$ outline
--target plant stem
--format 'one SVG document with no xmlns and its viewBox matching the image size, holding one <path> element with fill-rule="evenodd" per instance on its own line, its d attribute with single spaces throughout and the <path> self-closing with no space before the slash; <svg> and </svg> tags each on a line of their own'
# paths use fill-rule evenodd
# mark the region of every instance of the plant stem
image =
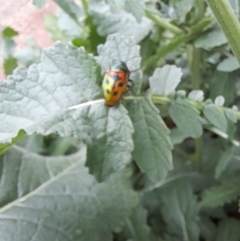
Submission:
<svg viewBox="0 0 240 241">
<path fill-rule="evenodd" d="M 212 20 L 214 19 L 211 19 L 207 18 L 209 19 L 204 19 L 193 26 L 190 29 L 188 33 L 183 33 L 171 39 L 170 43 L 168 45 L 164 46 L 162 46 L 158 49 L 156 54 L 147 59 L 145 63 L 144 62 L 143 70 L 145 70 L 150 67 L 152 66 L 167 54 L 173 51 L 183 44 L 186 43 L 187 43 L 192 40 L 198 36 L 198 34 L 202 32 L 202 30 L 212 25 L 215 21 Z"/>
<path fill-rule="evenodd" d="M 84 12 L 86 19 L 88 16 L 88 0 L 81 0 L 83 7 Z"/>
<path fill-rule="evenodd" d="M 225 34 L 231 48 L 234 54 L 237 58 L 240 63 L 240 46 L 239 42 L 240 38 L 240 25 L 236 17 L 235 16 L 230 4 L 229 4 L 228 0 L 206 0 L 206 1 L 210 7 L 214 14 L 220 26 Z"/>
<path fill-rule="evenodd" d="M 183 33 L 183 30 L 174 25 L 170 23 L 167 19 L 161 18 L 155 14 L 151 12 L 150 11 L 145 9 L 145 15 L 155 23 L 159 26 L 175 34 L 179 34 Z"/>
<path fill-rule="evenodd" d="M 169 98 L 170 97 L 156 95 L 152 95 L 152 102 L 155 104 L 160 104 L 165 105 L 169 104 L 174 100 Z M 225 139 L 227 139 L 229 138 L 228 134 L 225 133 L 218 129 L 214 127 L 210 127 L 205 125 L 204 128 L 216 134 Z M 204 108 L 204 104 L 203 102 L 199 102 L 193 101 L 189 99 L 186 99 L 186 101 L 200 111 L 202 111 Z M 223 107 L 218 107 L 224 112 L 231 109 L 236 116 L 239 121 L 240 119 L 240 112 L 229 108 Z M 127 100 L 139 100 L 145 97 L 141 96 L 127 96 L 123 98 Z M 195 140 L 197 141 L 196 146 L 196 153 L 200 153 L 198 152 L 201 151 L 202 145 L 201 141 L 200 143 L 200 140 Z M 236 146 L 240 146 L 240 145 L 239 141 L 235 140 L 230 140 L 232 144 Z M 202 156 L 200 155 L 198 154 L 198 156 Z"/>
</svg>

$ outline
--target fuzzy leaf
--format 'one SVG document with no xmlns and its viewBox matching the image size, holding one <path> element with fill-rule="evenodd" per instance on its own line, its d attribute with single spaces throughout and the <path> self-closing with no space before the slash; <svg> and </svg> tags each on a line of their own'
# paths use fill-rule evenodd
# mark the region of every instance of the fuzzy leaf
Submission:
<svg viewBox="0 0 240 241">
<path fill-rule="evenodd" d="M 11 27 L 7 27 L 3 29 L 2 33 L 2 37 L 5 38 L 12 38 L 18 35 L 18 32 L 12 28 Z"/>
<path fill-rule="evenodd" d="M 231 218 L 227 218 L 219 223 L 216 236 L 214 240 L 215 241 L 239 241 L 240 237 L 240 223 L 238 220 Z"/>
<path fill-rule="evenodd" d="M 227 43 L 227 40 L 225 35 L 221 29 L 217 29 L 217 30 L 212 31 L 202 36 L 196 40 L 195 45 L 196 48 L 203 48 L 207 50 L 209 50 L 216 47 L 220 46 Z"/>
<path fill-rule="evenodd" d="M 227 121 L 225 116 L 222 110 L 217 106 L 213 104 L 210 104 L 205 106 L 203 112 L 205 116 L 209 121 L 212 124 L 219 129 L 225 132 L 227 131 Z"/>
<path fill-rule="evenodd" d="M 172 145 L 170 141 L 169 135 L 170 133 L 162 119 L 160 117 L 158 111 L 152 103 L 149 96 L 147 96 L 141 100 L 135 101 L 127 101 L 126 108 L 128 109 L 130 117 L 133 123 L 135 131 L 133 135 L 134 143 L 133 159 L 135 160 L 137 164 L 140 168 L 142 172 L 146 173 L 151 180 L 156 181 L 162 180 L 173 167 L 172 164 Z"/>
<path fill-rule="evenodd" d="M 212 208 L 216 207 L 221 206 L 234 200 L 240 195 L 239 177 L 233 177 L 233 178 L 222 181 L 220 185 L 212 187 L 208 189 L 204 190 L 202 197 L 201 206 L 204 207 L 212 207 Z"/>
<path fill-rule="evenodd" d="M 199 111 L 195 108 L 189 103 L 186 100 L 179 98 L 178 99 L 172 102 L 169 111 L 170 116 L 178 127 L 180 131 L 184 132 L 185 136 L 189 136 L 193 138 L 197 138 L 201 136 L 202 134 L 202 126 L 199 115 Z"/>
<path fill-rule="evenodd" d="M 153 24 L 147 17 L 143 17 L 141 23 L 138 23 L 136 19 L 132 14 L 127 12 L 124 10 L 120 10 L 116 12 L 112 11 L 110 6 L 104 2 L 100 2 L 92 1 L 90 5 L 90 12 L 93 17 L 94 22 L 97 26 L 98 33 L 102 36 L 107 36 L 111 34 L 118 33 L 122 35 L 126 38 L 126 37 L 133 36 L 135 41 L 137 43 L 144 39 L 148 34 L 152 28 Z"/>
<path fill-rule="evenodd" d="M 130 71 L 135 71 L 134 72 L 130 74 L 130 78 L 134 81 L 133 84 L 133 89 L 135 93 L 139 93 L 140 91 L 141 86 L 142 82 L 141 75 L 142 77 L 142 73 L 139 69 L 140 69 L 140 64 L 141 60 L 140 53 L 140 46 L 135 44 L 133 38 L 129 38 L 127 39 L 119 34 L 114 34 L 110 36 L 108 36 L 106 43 L 103 45 L 99 45 L 98 48 L 98 56 L 96 58 L 97 61 L 102 68 L 102 73 L 103 73 L 108 70 L 111 65 L 112 60 L 116 59 L 117 60 L 125 61 Z"/>
<path fill-rule="evenodd" d="M 18 241 L 24 240 L 49 241 L 55 240 L 64 241 L 68 240 L 93 241 L 112 240 L 112 232 L 119 232 L 123 225 L 124 220 L 130 215 L 130 211 L 137 204 L 137 193 L 133 191 L 130 183 L 128 170 L 123 170 L 111 176 L 109 180 L 102 184 L 97 183 L 93 176 L 89 175 L 87 170 L 84 166 L 85 155 L 77 155 L 62 157 L 46 157 L 20 151 L 12 150 L 4 154 L 2 169 L 2 173 L 15 173 L 15 175 L 2 175 L 5 192 L 12 195 L 14 201 L 9 205 L 5 204 L 0 210 L 0 241 L 14 241 L 13 232 Z"/>
<path fill-rule="evenodd" d="M 193 90 L 188 94 L 188 98 L 195 101 L 203 101 L 204 99 L 204 92 L 201 90 Z"/>
<path fill-rule="evenodd" d="M 109 109 L 103 102 L 101 89 L 97 84 L 101 78 L 99 75 L 98 67 L 93 57 L 85 52 L 82 48 L 76 49 L 70 46 L 65 46 L 57 42 L 54 47 L 48 49 L 43 51 L 40 63 L 30 66 L 28 70 L 18 69 L 7 81 L 0 83 L 0 91 L 2 94 L 0 97 L 0 142 L 6 146 L 1 146 L 2 150 L 11 143 L 11 141 L 18 133 L 22 129 L 28 134 L 37 133 L 45 135 L 56 133 L 63 137 L 71 136 L 89 142 L 88 157 L 87 164 L 90 168 L 90 172 L 95 174 L 98 180 L 103 180 L 116 170 L 123 167 L 131 161 L 131 153 L 133 149 L 133 143 L 132 138 L 133 128 L 126 111 L 123 106 Z M 122 143 L 120 147 L 118 143 Z"/>
<path fill-rule="evenodd" d="M 173 65 L 165 65 L 164 67 L 155 69 L 154 73 L 152 74 L 154 75 L 149 78 L 150 87 L 153 93 L 159 95 L 168 95 L 175 91 L 175 90 L 177 86 L 180 82 L 181 81 L 182 73 L 181 69 Z"/>
<path fill-rule="evenodd" d="M 167 232 L 178 238 L 177 240 L 195 241 L 199 241 L 199 235 L 198 218 L 199 220 L 198 213 L 198 205 L 195 197 L 190 183 L 186 181 L 179 181 L 179 180 L 166 185 L 159 193 L 159 197 L 161 202 L 161 210 L 164 220 L 167 225 Z"/>
</svg>

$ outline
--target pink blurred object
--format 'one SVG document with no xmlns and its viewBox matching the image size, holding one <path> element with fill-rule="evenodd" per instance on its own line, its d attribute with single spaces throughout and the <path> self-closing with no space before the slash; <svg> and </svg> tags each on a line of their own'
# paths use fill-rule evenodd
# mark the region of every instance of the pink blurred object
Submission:
<svg viewBox="0 0 240 241">
<path fill-rule="evenodd" d="M 15 39 L 17 44 L 17 48 L 23 48 L 25 44 L 25 37 L 29 36 L 33 37 L 38 45 L 43 48 L 47 47 L 53 44 L 50 35 L 45 29 L 43 23 L 44 15 L 48 13 L 56 14 L 57 9 L 57 5 L 55 4 L 53 0 L 46 0 L 45 6 L 41 9 L 39 9 L 33 5 L 32 0 L 1 0 L 0 17 L 0 26 L 4 28 L 4 27 L 8 26 L 14 29 L 20 33 Z M 2 62 L 0 59 L 0 79 L 5 79 L 4 72 L 2 68 Z"/>
</svg>

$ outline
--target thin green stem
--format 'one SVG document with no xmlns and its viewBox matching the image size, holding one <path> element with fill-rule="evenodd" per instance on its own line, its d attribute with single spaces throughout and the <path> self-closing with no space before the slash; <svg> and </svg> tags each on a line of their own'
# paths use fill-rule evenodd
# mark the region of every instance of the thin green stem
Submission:
<svg viewBox="0 0 240 241">
<path fill-rule="evenodd" d="M 160 17 L 153 13 L 148 10 L 145 10 L 145 15 L 155 23 L 159 26 L 175 34 L 179 34 L 183 33 L 183 30 L 176 26 L 172 24 L 166 19 Z"/>
<path fill-rule="evenodd" d="M 88 0 L 81 0 L 83 7 L 84 12 L 86 19 L 88 16 Z"/>
<path fill-rule="evenodd" d="M 210 7 L 214 14 L 220 26 L 225 34 L 231 48 L 234 54 L 237 58 L 240 63 L 240 46 L 239 42 L 240 38 L 240 25 L 234 13 L 228 0 L 206 0 L 206 1 Z"/>
</svg>

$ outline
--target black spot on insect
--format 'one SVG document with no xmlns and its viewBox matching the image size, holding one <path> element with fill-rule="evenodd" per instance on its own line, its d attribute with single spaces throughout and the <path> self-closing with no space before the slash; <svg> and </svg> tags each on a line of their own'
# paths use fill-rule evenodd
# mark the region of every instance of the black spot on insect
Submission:
<svg viewBox="0 0 240 241">
<path fill-rule="evenodd" d="M 118 85 L 118 87 L 123 87 L 124 85 L 123 81 L 122 83 L 121 81 Z"/>
<path fill-rule="evenodd" d="M 110 90 L 108 89 L 106 89 L 106 91 L 109 95 L 110 94 Z"/>
<path fill-rule="evenodd" d="M 106 84 L 110 85 L 108 84 L 110 84 L 109 79 L 106 79 Z"/>
<path fill-rule="evenodd" d="M 113 93 L 115 96 L 118 95 L 118 91 L 114 91 L 114 93 Z"/>
</svg>

